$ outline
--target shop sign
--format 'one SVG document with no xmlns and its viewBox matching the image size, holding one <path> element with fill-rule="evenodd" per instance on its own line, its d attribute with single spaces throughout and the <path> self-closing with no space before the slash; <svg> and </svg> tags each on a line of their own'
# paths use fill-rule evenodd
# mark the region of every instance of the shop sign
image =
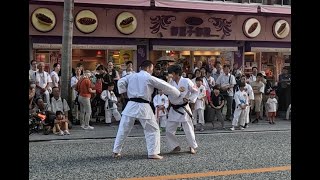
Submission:
<svg viewBox="0 0 320 180">
<path fill-rule="evenodd" d="M 77 44 L 73 44 L 72 47 L 74 49 L 92 49 L 96 50 L 105 49 L 119 49 L 136 50 L 137 48 L 137 46 L 135 45 L 99 45 Z M 33 45 L 33 49 L 62 49 L 62 44 L 46 44 L 34 43 Z"/>
<path fill-rule="evenodd" d="M 167 31 L 165 30 L 170 30 L 170 35 L 178 37 L 193 37 L 191 36 L 200 37 L 214 37 L 223 39 L 225 36 L 229 36 L 232 31 L 231 27 L 232 23 L 232 20 L 228 20 L 223 18 L 213 17 L 204 18 L 194 17 L 189 17 L 184 19 L 185 25 L 179 26 L 175 25 L 177 17 L 172 15 L 161 15 L 155 16 L 150 17 L 151 24 L 150 28 L 152 34 L 156 34 L 162 30 Z M 213 28 L 214 28 L 216 32 L 223 32 L 221 33 L 216 33 L 215 35 Z M 204 25 L 204 21 L 209 22 Z M 208 25 L 212 24 L 212 26 Z M 174 24 L 171 26 L 169 25 Z"/>
<path fill-rule="evenodd" d="M 124 11 L 126 12 L 121 12 L 116 18 L 116 27 L 121 34 L 127 35 L 131 34 L 136 31 L 137 25 L 137 18 L 130 12 L 128 12 Z"/>
<path fill-rule="evenodd" d="M 258 19 L 254 18 L 250 18 L 246 20 L 243 25 L 243 31 L 246 36 L 250 38 L 254 38 L 258 36 L 260 34 L 261 30 L 261 25 Z"/>
<path fill-rule="evenodd" d="M 280 19 L 281 20 L 277 20 L 273 25 L 273 30 L 272 28 L 274 36 L 279 39 L 282 39 L 288 36 L 290 31 L 290 27 L 288 22 L 286 20 Z"/>
<path fill-rule="evenodd" d="M 31 18 L 31 22 L 34 28 L 40 32 L 48 32 L 55 28 L 56 22 L 56 17 L 53 11 L 47 8 L 38 8 L 32 13 Z"/>
<path fill-rule="evenodd" d="M 83 33 L 87 34 L 91 33 L 95 31 L 98 25 L 98 19 L 95 13 L 90 10 L 82 10 L 78 12 L 75 18 L 75 24 L 78 30 Z"/>
<path fill-rule="evenodd" d="M 276 48 L 260 47 L 251 47 L 251 51 L 256 52 L 291 52 L 291 48 Z"/>
</svg>

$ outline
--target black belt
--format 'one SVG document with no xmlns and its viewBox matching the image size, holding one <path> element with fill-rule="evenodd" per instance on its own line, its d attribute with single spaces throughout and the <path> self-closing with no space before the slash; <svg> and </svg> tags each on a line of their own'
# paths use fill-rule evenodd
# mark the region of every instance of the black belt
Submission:
<svg viewBox="0 0 320 180">
<path fill-rule="evenodd" d="M 191 113 L 191 112 L 188 111 L 185 106 L 189 103 L 187 102 L 184 103 L 179 105 L 170 104 L 172 105 L 170 106 L 174 109 L 173 110 L 182 115 L 185 113 L 178 111 L 179 108 L 183 108 L 187 113 L 190 117 L 192 120 L 193 118 L 193 117 Z"/>
<path fill-rule="evenodd" d="M 150 102 L 141 98 L 129 98 L 129 101 L 132 101 L 140 103 L 146 103 L 150 104 Z"/>
</svg>

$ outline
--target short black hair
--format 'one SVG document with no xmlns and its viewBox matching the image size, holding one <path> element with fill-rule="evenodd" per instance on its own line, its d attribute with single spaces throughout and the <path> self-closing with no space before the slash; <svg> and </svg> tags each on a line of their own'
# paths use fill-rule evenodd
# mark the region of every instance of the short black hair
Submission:
<svg viewBox="0 0 320 180">
<path fill-rule="evenodd" d="M 53 68 L 55 68 L 59 65 L 61 64 L 57 63 L 54 63 Z"/>
<path fill-rule="evenodd" d="M 254 66 L 253 68 L 252 66 L 252 71 L 255 67 L 256 69 L 258 68 Z"/>
<path fill-rule="evenodd" d="M 82 63 L 77 63 L 76 67 L 79 67 L 83 65 Z"/>
<path fill-rule="evenodd" d="M 151 66 L 152 65 L 154 64 L 149 60 L 146 60 L 142 62 L 140 66 L 141 69 L 143 69 Z"/>
<path fill-rule="evenodd" d="M 104 66 L 103 65 L 99 65 L 96 69 L 97 70 L 105 70 Z"/>
<path fill-rule="evenodd" d="M 225 64 L 223 67 L 223 68 L 227 68 L 226 67 L 230 69 L 230 65 L 229 64 Z"/>
<path fill-rule="evenodd" d="M 30 63 L 31 66 L 33 62 L 36 62 L 36 60 L 31 60 Z"/>
<path fill-rule="evenodd" d="M 36 98 L 35 102 L 38 106 L 38 101 L 40 100 L 44 100 L 40 97 L 39 97 L 37 98 Z"/>
<path fill-rule="evenodd" d="M 198 70 L 200 73 L 200 69 L 196 69 L 194 73 L 195 75 Z"/>
<path fill-rule="evenodd" d="M 190 72 L 189 73 L 188 71 L 187 76 L 192 75 L 193 78 L 194 74 Z"/>
<path fill-rule="evenodd" d="M 246 84 L 243 82 L 242 81 L 239 85 L 239 87 L 245 87 Z"/>
<path fill-rule="evenodd" d="M 257 76 L 262 77 L 263 77 L 262 73 L 257 73 Z"/>
<path fill-rule="evenodd" d="M 199 81 L 203 82 L 203 78 L 202 77 L 198 77 L 197 76 L 196 81 Z"/>
<path fill-rule="evenodd" d="M 220 85 L 215 85 L 213 88 L 213 89 L 220 90 Z"/>
<path fill-rule="evenodd" d="M 53 89 L 51 90 L 57 89 L 61 89 L 59 87 L 55 86 L 51 88 Z"/>
<path fill-rule="evenodd" d="M 161 64 L 156 64 L 155 69 L 157 70 L 161 70 Z"/>
<path fill-rule="evenodd" d="M 127 65 L 131 63 L 132 64 L 134 63 L 131 61 L 127 61 L 126 64 Z"/>
<path fill-rule="evenodd" d="M 112 82 L 111 82 L 107 84 L 107 88 L 108 87 L 116 85 Z"/>
<path fill-rule="evenodd" d="M 60 115 L 64 115 L 65 114 L 61 111 L 56 111 L 56 116 Z"/>
<path fill-rule="evenodd" d="M 170 75 L 173 71 L 176 75 L 177 73 L 180 77 L 182 74 L 182 67 L 180 65 L 176 64 L 169 66 L 168 71 L 168 72 Z"/>
</svg>

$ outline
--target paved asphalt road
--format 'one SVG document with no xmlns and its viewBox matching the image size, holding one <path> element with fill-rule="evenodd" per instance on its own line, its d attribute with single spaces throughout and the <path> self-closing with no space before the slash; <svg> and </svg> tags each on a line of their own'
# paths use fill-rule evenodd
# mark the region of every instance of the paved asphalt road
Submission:
<svg viewBox="0 0 320 180">
<path fill-rule="evenodd" d="M 197 154 L 193 155 L 187 153 L 187 145 L 185 137 L 182 135 L 178 137 L 181 141 L 182 152 L 178 154 L 169 154 L 165 144 L 165 138 L 161 137 L 161 151 L 164 156 L 163 160 L 148 160 L 146 154 L 146 145 L 143 137 L 129 137 L 126 142 L 122 153 L 124 157 L 118 160 L 111 158 L 114 139 L 95 139 L 63 140 L 40 142 L 29 142 L 29 179 L 83 179 L 87 180 L 96 179 L 104 179 L 109 180 L 126 178 L 155 176 L 167 176 L 166 179 L 173 175 L 182 175 L 177 178 L 170 177 L 173 179 L 187 179 L 185 174 L 191 175 L 192 179 L 237 180 L 235 179 L 254 180 L 265 180 L 269 179 L 286 180 L 291 179 L 291 173 L 290 169 L 291 159 L 291 130 L 285 130 L 283 131 L 245 132 L 236 131 L 231 133 L 197 134 L 196 137 L 199 146 Z M 256 169 L 258 168 L 268 168 L 271 172 L 261 172 L 261 170 L 255 170 L 261 173 L 252 173 L 251 169 Z M 285 170 L 280 171 L 276 171 L 277 167 L 285 167 Z M 223 176 L 217 176 L 217 171 L 222 171 Z M 140 178 L 140 180 L 147 180 L 152 178 Z M 203 172 L 202 176 L 196 173 Z M 153 179 L 161 179 L 160 177 L 156 177 Z"/>
</svg>

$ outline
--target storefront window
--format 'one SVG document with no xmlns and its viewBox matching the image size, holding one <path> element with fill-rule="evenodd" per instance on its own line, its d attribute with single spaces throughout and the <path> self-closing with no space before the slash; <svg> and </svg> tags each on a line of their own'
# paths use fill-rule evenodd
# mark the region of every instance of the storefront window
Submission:
<svg viewBox="0 0 320 180">
<path fill-rule="evenodd" d="M 56 63 L 61 63 L 61 54 L 59 50 L 34 50 L 34 59 L 38 62 L 44 62 L 45 64 L 45 71 L 50 72 L 53 70 L 53 64 Z"/>
<path fill-rule="evenodd" d="M 150 51 L 150 59 L 153 63 L 162 65 L 165 60 L 166 62 L 166 59 L 169 64 L 176 63 L 180 64 L 183 66 L 183 70 L 186 72 L 192 72 L 192 67 L 195 67 L 198 61 L 202 61 L 202 65 L 208 68 L 212 69 L 216 61 L 220 61 L 222 65 L 227 64 L 228 64 L 232 66 L 234 62 L 234 53 L 236 52 L 230 51 L 216 51 L 218 50 L 212 51 L 174 51 L 170 50 L 162 51 L 152 50 L 154 51 Z M 238 64 L 242 64 L 240 61 Z M 193 62 L 193 66 L 192 65 Z"/>
</svg>

